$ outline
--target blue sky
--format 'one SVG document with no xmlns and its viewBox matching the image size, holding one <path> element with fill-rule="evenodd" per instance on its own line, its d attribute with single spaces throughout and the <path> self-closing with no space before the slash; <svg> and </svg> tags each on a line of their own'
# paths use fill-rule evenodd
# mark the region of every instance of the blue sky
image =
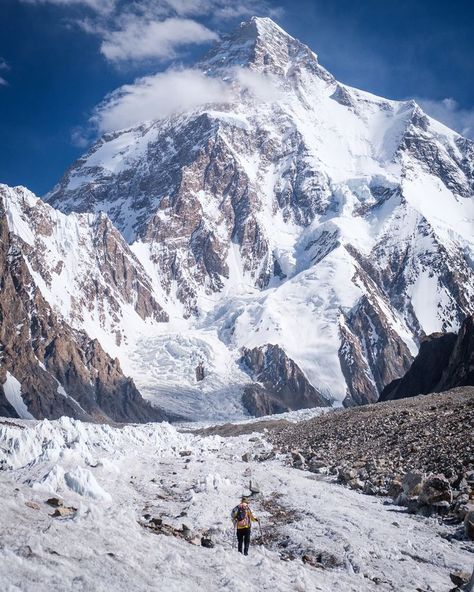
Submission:
<svg viewBox="0 0 474 592">
<path fill-rule="evenodd" d="M 417 98 L 429 113 L 469 136 L 474 138 L 474 37 L 472 30 L 474 2 L 453 0 L 449 3 L 423 0 L 388 2 L 369 0 L 298 0 L 277 2 L 261 0 L 137 0 L 133 3 L 123 0 L 0 0 L 0 182 L 25 185 L 40 195 L 52 187 L 66 169 L 85 149 L 91 138 L 90 118 L 106 95 L 122 85 L 166 69 L 173 63 L 185 64 L 195 59 L 220 35 L 251 15 L 271 16 L 288 32 L 306 43 L 319 55 L 320 62 L 342 82 L 394 99 Z"/>
</svg>

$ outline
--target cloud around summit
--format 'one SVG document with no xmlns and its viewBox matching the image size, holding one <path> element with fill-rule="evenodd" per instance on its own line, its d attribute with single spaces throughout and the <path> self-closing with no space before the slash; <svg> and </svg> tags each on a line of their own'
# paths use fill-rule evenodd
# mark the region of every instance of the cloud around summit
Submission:
<svg viewBox="0 0 474 592">
<path fill-rule="evenodd" d="M 177 113 L 191 110 L 210 104 L 224 105 L 241 99 L 240 93 L 249 94 L 255 100 L 261 102 L 274 101 L 280 99 L 282 95 L 276 83 L 268 76 L 242 68 L 235 68 L 230 72 L 231 76 L 225 80 L 208 76 L 200 70 L 188 68 L 177 69 L 171 68 L 163 72 L 137 79 L 131 84 L 124 85 L 107 96 L 96 108 L 90 122 L 98 133 L 106 132 L 130 127 L 141 122 L 160 119 Z M 88 133 L 79 134 L 77 129 L 75 135 L 76 140 L 81 141 Z M 234 81 L 238 83 L 236 88 Z"/>
<path fill-rule="evenodd" d="M 474 140 L 474 109 L 469 109 L 461 108 L 456 100 L 448 97 L 441 100 L 436 100 L 424 98 L 417 98 L 416 100 L 427 114 L 464 136 Z"/>
</svg>

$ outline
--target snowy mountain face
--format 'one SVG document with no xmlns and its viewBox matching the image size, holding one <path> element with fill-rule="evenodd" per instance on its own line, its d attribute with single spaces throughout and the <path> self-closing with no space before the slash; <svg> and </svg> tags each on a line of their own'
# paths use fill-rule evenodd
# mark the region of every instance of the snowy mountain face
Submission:
<svg viewBox="0 0 474 592">
<path fill-rule="evenodd" d="M 93 340 L 83 331 L 73 329 L 46 301 L 25 254 L 42 233 L 49 237 L 51 249 L 54 235 L 47 214 L 51 208 L 35 201 L 26 190 L 12 191 L 0 185 L 0 284 L 1 288 L 0 309 L 0 415 L 25 418 L 56 418 L 67 415 L 90 421 L 158 421 L 171 418 L 144 401 L 131 379 L 124 376 L 118 361 L 108 356 L 97 340 Z M 21 218 L 12 206 L 17 198 L 29 207 L 39 206 L 35 218 L 37 238 L 30 232 L 25 218 Z M 10 224 L 30 242 L 24 243 L 20 237 L 9 230 Z M 57 264 L 54 273 L 59 276 L 63 267 Z M 43 265 L 42 270 L 50 271 Z"/>
<path fill-rule="evenodd" d="M 455 330 L 474 305 L 474 144 L 425 115 L 414 101 L 390 101 L 341 84 L 319 64 L 315 54 L 268 19 L 252 18 L 221 42 L 194 67 L 229 86 L 222 102 L 104 135 L 67 173 L 47 197 L 50 207 L 30 195 L 19 199 L 17 190 L 7 190 L 10 230 L 24 240 L 23 254 L 43 295 L 71 325 L 98 339 L 109 354 L 117 356 L 144 396 L 170 410 L 195 418 L 241 416 L 243 390 L 253 383 L 253 408 L 264 408 L 273 394 L 255 377 L 269 372 L 242 363 L 243 351 L 279 346 L 287 358 L 272 382 L 276 385 L 292 362 L 311 388 L 324 399 L 352 405 L 375 401 L 385 385 L 404 374 L 417 351 L 420 337 L 435 331 Z M 196 380 L 196 366 L 204 366 L 203 380 Z"/>
</svg>

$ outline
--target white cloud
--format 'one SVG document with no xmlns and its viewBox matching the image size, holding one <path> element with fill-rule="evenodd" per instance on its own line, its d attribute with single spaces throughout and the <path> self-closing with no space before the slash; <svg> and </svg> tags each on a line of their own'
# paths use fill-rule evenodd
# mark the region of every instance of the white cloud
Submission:
<svg viewBox="0 0 474 592">
<path fill-rule="evenodd" d="M 180 111 L 189 110 L 208 103 L 225 102 L 229 100 L 230 92 L 228 85 L 219 80 L 210 78 L 200 71 L 187 69 L 181 70 L 171 70 L 151 76 L 144 77 L 137 80 L 132 84 L 123 86 L 107 97 L 97 108 L 91 121 L 97 126 L 99 133 L 131 126 L 140 122 L 161 118 Z"/>
<path fill-rule="evenodd" d="M 99 13 L 108 14 L 112 12 L 117 4 L 117 0 L 20 0 L 25 3 L 32 4 L 51 4 L 66 7 L 85 7 L 93 10 Z"/>
<path fill-rule="evenodd" d="M 85 32 L 100 38 L 100 50 L 105 58 L 115 64 L 153 59 L 166 60 L 175 58 L 179 53 L 182 46 L 204 43 L 218 39 L 218 34 L 200 21 L 205 18 L 212 23 L 212 27 L 218 29 L 224 21 L 257 14 L 265 14 L 269 16 L 280 14 L 281 9 L 270 5 L 270 0 L 258 0 L 258 4 L 251 0 L 173 0 L 20 0 L 26 3 L 45 4 L 88 9 L 81 15 L 75 14 L 73 22 Z"/>
<path fill-rule="evenodd" d="M 6 60 L 0 57 L 0 71 L 8 71 L 10 68 Z M 0 76 L 0 86 L 8 86 L 9 84 L 7 80 L 2 76 Z"/>
<path fill-rule="evenodd" d="M 87 130 L 80 127 L 74 127 L 71 132 L 71 144 L 76 147 L 81 148 L 85 148 L 90 144 L 93 139 L 93 137 L 90 130 Z"/>
<path fill-rule="evenodd" d="M 248 68 L 234 68 L 234 75 L 241 89 L 251 94 L 254 99 L 260 102 L 272 102 L 280 100 L 283 94 L 280 88 L 279 88 L 276 80 L 269 76 Z"/>
<path fill-rule="evenodd" d="M 109 95 L 105 99 L 95 110 L 91 122 L 99 133 L 130 127 L 141 122 L 163 118 L 179 112 L 189 111 L 208 104 L 227 104 L 248 99 L 250 94 L 251 100 L 261 102 L 283 101 L 283 93 L 272 79 L 265 75 L 243 68 L 235 68 L 225 81 L 207 76 L 201 70 L 187 69 L 171 69 L 158 74 L 137 79 L 133 84 L 124 85 Z M 87 133 L 76 133 L 76 137 L 78 141 L 89 137 Z"/>
<path fill-rule="evenodd" d="M 101 51 L 108 60 L 115 62 L 125 60 L 138 60 L 154 58 L 165 59 L 175 58 L 177 49 L 181 45 L 201 43 L 218 39 L 218 35 L 199 23 L 190 19 L 171 18 L 161 21 L 155 21 L 147 22 L 137 17 L 127 18 L 122 28 L 113 32 L 106 31 L 101 47 Z"/>
<path fill-rule="evenodd" d="M 416 100 L 427 114 L 443 123 L 460 134 L 474 140 L 474 108 L 470 109 L 466 109 L 460 108 L 456 100 L 452 98 L 448 98 L 438 101 L 430 99 L 423 99 L 417 98 Z"/>
</svg>

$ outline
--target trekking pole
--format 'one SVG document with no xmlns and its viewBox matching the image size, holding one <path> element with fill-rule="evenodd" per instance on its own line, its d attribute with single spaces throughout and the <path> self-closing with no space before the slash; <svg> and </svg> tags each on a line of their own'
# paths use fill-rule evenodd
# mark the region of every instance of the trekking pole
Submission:
<svg viewBox="0 0 474 592">
<path fill-rule="evenodd" d="M 262 546 L 264 542 L 263 538 L 263 534 L 260 520 L 258 520 L 258 522 L 260 531 Z"/>
</svg>

